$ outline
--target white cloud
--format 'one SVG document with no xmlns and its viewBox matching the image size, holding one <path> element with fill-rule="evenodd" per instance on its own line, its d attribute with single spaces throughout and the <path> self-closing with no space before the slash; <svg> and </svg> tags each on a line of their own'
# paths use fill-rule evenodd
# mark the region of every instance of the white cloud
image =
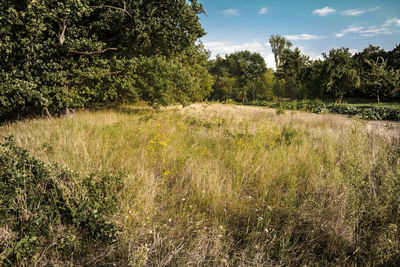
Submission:
<svg viewBox="0 0 400 267">
<path fill-rule="evenodd" d="M 264 7 L 265 8 L 261 8 L 258 13 L 259 14 L 267 14 L 268 12 L 268 8 Z"/>
<path fill-rule="evenodd" d="M 307 34 L 300 34 L 298 35 L 285 35 L 284 37 L 288 38 L 286 39 L 295 40 L 315 40 L 322 39 L 323 37 L 315 35 Z"/>
<path fill-rule="evenodd" d="M 274 56 L 270 48 L 270 44 L 266 42 L 264 43 L 259 41 L 256 39 L 251 42 L 241 43 L 242 44 L 234 43 L 220 42 L 218 41 L 214 42 L 210 42 L 204 43 L 204 47 L 209 50 L 210 50 L 212 54 L 212 58 L 214 58 L 218 55 L 223 56 L 239 51 L 250 50 L 248 51 L 260 53 L 266 61 L 268 67 L 275 68 Z"/>
<path fill-rule="evenodd" d="M 318 60 L 318 59 L 322 60 L 323 58 L 322 54 L 320 53 L 318 53 L 312 50 L 310 50 L 306 47 L 302 47 L 300 46 L 299 48 L 301 52 L 301 54 L 308 56 L 311 60 Z"/>
<path fill-rule="evenodd" d="M 355 25 L 350 25 L 349 27 L 341 31 L 342 34 L 349 33 L 359 32 L 364 29 L 364 27 Z"/>
<path fill-rule="evenodd" d="M 342 37 L 346 34 L 349 33 L 359 34 L 359 36 L 367 37 L 371 37 L 382 34 L 392 34 L 392 32 L 387 29 L 384 25 L 378 26 L 374 26 L 366 27 L 355 25 L 353 25 L 355 24 L 351 25 L 347 28 L 336 34 L 336 37 Z"/>
<path fill-rule="evenodd" d="M 357 49 L 350 49 L 349 52 L 353 55 L 359 52 L 359 50 Z"/>
<path fill-rule="evenodd" d="M 391 34 L 391 33 L 388 29 L 383 27 L 379 27 L 373 26 L 374 27 L 370 27 L 366 29 L 360 31 L 360 33 L 365 34 L 376 34 L 374 35 L 383 34 Z"/>
<path fill-rule="evenodd" d="M 232 16 L 239 16 L 239 10 L 237 9 L 232 8 L 224 10 L 221 12 L 225 15 Z"/>
<path fill-rule="evenodd" d="M 275 69 L 275 63 L 274 56 L 272 52 L 270 44 L 266 42 L 261 42 L 256 39 L 251 42 L 241 43 L 232 43 L 216 41 L 212 42 L 207 42 L 203 44 L 205 48 L 211 51 L 211 57 L 215 59 L 217 55 L 222 56 L 233 53 L 239 51 L 249 50 L 250 51 L 259 53 L 265 60 L 267 67 Z M 299 47 L 302 53 L 309 56 L 313 60 L 322 59 L 322 55 L 314 52 L 314 51 L 309 50 L 305 47 Z"/>
<path fill-rule="evenodd" d="M 349 10 L 346 10 L 341 12 L 342 15 L 349 16 L 358 16 L 364 13 L 361 9 L 353 9 Z"/>
<path fill-rule="evenodd" d="M 314 10 L 312 13 L 320 16 L 326 16 L 332 14 L 336 12 L 336 10 L 330 7 L 325 7 L 323 8 Z"/>
<path fill-rule="evenodd" d="M 382 25 L 384 26 L 388 26 L 392 25 L 399 26 L 400 28 L 400 19 L 396 17 L 391 19 L 386 20 L 386 23 Z"/>
<path fill-rule="evenodd" d="M 375 8 L 364 9 L 366 8 L 356 9 L 352 9 L 341 11 L 341 15 L 350 16 L 358 16 L 368 12 L 372 12 L 380 9 L 380 7 L 373 7 Z"/>
</svg>

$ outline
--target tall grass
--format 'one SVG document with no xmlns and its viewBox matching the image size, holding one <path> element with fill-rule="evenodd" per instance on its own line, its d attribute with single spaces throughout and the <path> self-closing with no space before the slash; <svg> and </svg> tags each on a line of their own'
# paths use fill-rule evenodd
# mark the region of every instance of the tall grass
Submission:
<svg viewBox="0 0 400 267">
<path fill-rule="evenodd" d="M 122 107 L 110 110 L 82 111 L 70 117 L 34 120 L 0 126 L 0 136 L 13 134 L 18 144 L 31 151 L 34 156 L 48 163 L 56 162 L 86 175 L 96 171 L 125 171 L 126 175 L 117 213 L 113 219 L 121 230 L 118 236 L 118 254 L 115 264 L 138 266 L 179 266 L 188 265 L 217 266 L 305 265 L 318 264 L 361 265 L 400 264 L 399 220 L 400 200 L 400 133 L 397 128 L 369 127 L 366 122 L 355 121 L 339 116 L 292 112 L 279 115 L 274 110 L 230 105 L 205 105 L 197 104 L 183 109 L 173 108 L 159 111 L 143 108 Z"/>
</svg>

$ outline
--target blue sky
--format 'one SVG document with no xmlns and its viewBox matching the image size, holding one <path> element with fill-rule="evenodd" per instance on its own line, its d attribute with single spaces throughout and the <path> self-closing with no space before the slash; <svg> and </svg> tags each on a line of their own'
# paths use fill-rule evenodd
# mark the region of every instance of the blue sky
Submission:
<svg viewBox="0 0 400 267">
<path fill-rule="evenodd" d="M 323 1 L 318 0 L 205 0 L 200 0 L 206 11 L 207 15 L 201 15 L 201 23 L 207 32 L 206 36 L 201 39 L 205 47 L 211 51 L 213 57 L 242 50 L 248 50 L 260 53 L 266 60 L 268 67 L 275 67 L 272 53 L 268 43 L 269 36 L 273 34 L 280 34 L 290 39 L 295 46 L 300 48 L 303 53 L 314 59 L 321 57 L 322 52 L 327 52 L 333 48 L 348 47 L 354 53 L 362 50 L 370 44 L 377 45 L 387 50 L 393 49 L 400 41 L 400 0 L 366 0 L 362 1 L 340 0 Z"/>
</svg>

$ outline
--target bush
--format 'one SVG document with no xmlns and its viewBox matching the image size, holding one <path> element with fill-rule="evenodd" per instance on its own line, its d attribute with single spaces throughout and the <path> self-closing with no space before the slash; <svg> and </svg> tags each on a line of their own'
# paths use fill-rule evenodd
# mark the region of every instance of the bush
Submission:
<svg viewBox="0 0 400 267">
<path fill-rule="evenodd" d="M 278 102 L 254 101 L 246 104 L 249 105 L 264 106 L 270 108 L 293 110 L 301 110 L 316 113 L 324 113 L 328 111 L 334 113 L 342 114 L 347 115 L 356 116 L 362 119 L 371 120 L 385 120 L 400 121 L 400 107 L 391 107 L 368 105 L 359 105 L 337 104 L 326 104 L 317 99 L 312 101 L 292 102 Z"/>
<path fill-rule="evenodd" d="M 117 195 L 121 188 L 121 176 L 108 173 L 94 173 L 83 179 L 77 174 L 56 165 L 49 166 L 30 156 L 27 151 L 17 146 L 12 137 L 8 137 L 1 145 L 0 158 L 0 229 L 1 233 L 0 238 L 0 264 L 23 265 L 28 265 L 39 262 L 43 264 L 46 260 L 69 261 L 74 254 L 74 258 L 85 257 L 91 252 L 115 242 L 117 228 L 110 218 L 117 208 Z"/>
<path fill-rule="evenodd" d="M 285 109 L 281 107 L 277 107 L 276 109 L 276 113 L 277 115 L 281 115 L 285 114 Z"/>
</svg>

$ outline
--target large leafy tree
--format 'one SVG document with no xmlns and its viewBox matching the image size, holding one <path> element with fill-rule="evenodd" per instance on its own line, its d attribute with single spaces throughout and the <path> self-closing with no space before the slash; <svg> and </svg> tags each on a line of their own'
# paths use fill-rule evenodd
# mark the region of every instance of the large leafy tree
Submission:
<svg viewBox="0 0 400 267">
<path fill-rule="evenodd" d="M 292 43 L 287 39 L 284 37 L 280 35 L 271 35 L 269 39 L 269 42 L 271 46 L 272 51 L 274 55 L 276 66 L 277 71 L 281 64 L 281 58 L 283 53 L 286 49 L 290 49 L 292 47 Z"/>
<path fill-rule="evenodd" d="M 288 97 L 292 97 L 299 98 L 304 96 L 303 87 L 305 72 L 306 68 L 311 64 L 308 56 L 302 55 L 300 50 L 296 47 L 293 51 L 289 49 L 285 49 L 282 53 L 280 58 L 280 65 L 277 70 L 276 75 L 278 79 L 284 79 L 286 82 L 286 93 Z"/>
<path fill-rule="evenodd" d="M 268 69 L 265 73 L 258 77 L 254 83 L 254 89 L 250 91 L 250 96 L 252 100 L 265 100 L 269 101 L 274 99 L 273 86 L 274 88 L 274 73 L 273 69 L 269 68 Z"/>
<path fill-rule="evenodd" d="M 237 79 L 239 88 L 238 93 L 238 97 L 243 103 L 247 98 L 248 94 L 255 90 L 254 85 L 256 79 L 266 72 L 267 68 L 263 57 L 258 53 L 253 53 L 247 50 L 245 51 L 236 52 L 226 56 L 228 71 L 231 77 L 235 77 Z"/>
<path fill-rule="evenodd" d="M 135 66 L 128 66 L 136 56 L 156 56 L 167 60 L 175 58 L 194 45 L 197 39 L 205 34 L 197 16 L 204 11 L 199 1 L 173 0 L 156 1 L 150 0 L 100 0 L 96 1 L 88 0 L 2 0 L 0 6 L 0 118 L 8 115 L 47 112 L 59 112 L 65 108 L 85 105 L 88 100 L 87 96 L 91 96 L 90 101 L 103 101 L 116 100 L 123 96 L 137 97 L 138 93 L 132 92 L 125 94 L 130 86 L 124 78 L 127 73 L 135 70 Z M 107 94 L 91 92 L 93 81 L 108 79 L 115 88 L 121 88 L 120 92 Z"/>
<path fill-rule="evenodd" d="M 228 71 L 228 65 L 226 59 L 219 56 L 214 60 L 210 60 L 209 71 L 214 77 L 214 83 L 212 87 L 213 89 L 210 98 L 214 100 L 226 100 L 235 98 L 235 90 L 237 83 L 236 78 L 231 76 Z"/>
<path fill-rule="evenodd" d="M 319 98 L 324 97 L 323 82 L 323 70 L 322 72 L 324 63 L 322 60 L 318 59 L 317 60 L 311 61 L 309 65 L 305 68 L 303 76 L 303 85 L 305 89 L 306 96 L 309 97 L 317 97 Z"/>
<path fill-rule="evenodd" d="M 395 48 L 392 50 L 387 52 L 388 66 L 390 67 L 394 67 L 392 68 L 400 70 L 400 44 L 397 44 Z"/>
<path fill-rule="evenodd" d="M 218 57 L 209 71 L 217 77 L 214 84 L 214 91 L 211 95 L 220 96 L 225 92 L 230 94 L 234 98 L 239 101 L 243 101 L 243 102 L 249 98 L 254 98 L 257 90 L 256 85 L 257 79 L 263 75 L 267 70 L 266 64 L 263 57 L 258 53 L 254 53 L 247 51 L 241 51 L 226 55 L 225 59 Z"/>
<path fill-rule="evenodd" d="M 380 103 L 380 96 L 386 96 L 393 95 L 400 90 L 400 74 L 399 70 L 395 70 L 392 68 L 388 68 L 387 61 L 382 57 L 378 57 L 375 61 L 366 59 L 366 62 L 371 68 L 367 73 L 368 78 L 367 83 L 367 87 L 368 91 L 371 96 L 375 96 L 377 98 L 377 102 Z"/>
<path fill-rule="evenodd" d="M 370 97 L 369 90 L 367 87 L 369 83 L 369 77 L 368 73 L 371 69 L 371 66 L 365 61 L 369 60 L 376 61 L 380 57 L 387 58 L 387 53 L 383 49 L 378 46 L 370 45 L 364 49 L 360 52 L 355 54 L 353 58 L 355 66 L 360 77 L 360 87 L 351 94 L 354 96 L 359 96 Z"/>
<path fill-rule="evenodd" d="M 348 48 L 343 48 L 339 49 L 331 49 L 328 55 L 324 54 L 323 55 L 325 59 L 324 66 L 324 83 L 326 91 L 334 97 L 336 102 L 341 103 L 342 98 L 347 94 L 354 88 L 358 88 L 360 85 L 360 78 L 355 68 L 351 53 L 350 53 Z"/>
</svg>

